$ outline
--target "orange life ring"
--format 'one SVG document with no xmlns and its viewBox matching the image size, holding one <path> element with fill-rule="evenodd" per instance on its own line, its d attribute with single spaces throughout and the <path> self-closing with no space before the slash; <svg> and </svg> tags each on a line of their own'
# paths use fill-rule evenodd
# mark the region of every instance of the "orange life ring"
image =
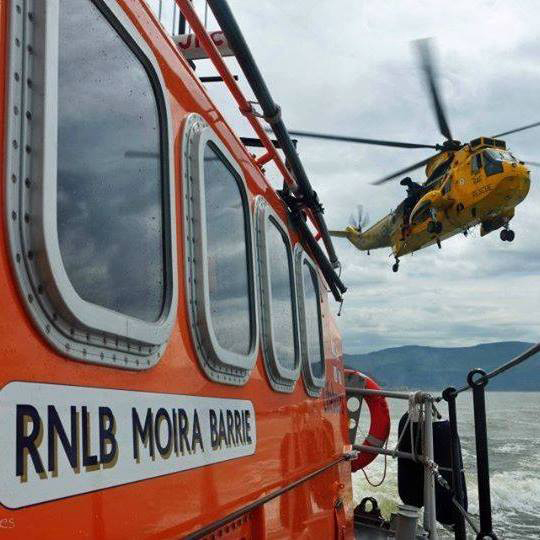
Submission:
<svg viewBox="0 0 540 540">
<path fill-rule="evenodd" d="M 369 432 L 362 445 L 382 448 L 389 436 L 390 430 L 390 415 L 386 399 L 382 396 L 374 395 L 367 395 L 362 397 L 369 409 L 371 419 Z M 351 462 L 351 468 L 352 472 L 362 469 L 372 462 L 376 458 L 378 454 L 366 452 L 360 452 L 357 458 Z M 359 371 L 353 370 L 346 370 L 346 371 L 357 375 L 364 379 L 365 383 L 364 389 L 381 390 L 380 386 L 367 376 Z"/>
</svg>

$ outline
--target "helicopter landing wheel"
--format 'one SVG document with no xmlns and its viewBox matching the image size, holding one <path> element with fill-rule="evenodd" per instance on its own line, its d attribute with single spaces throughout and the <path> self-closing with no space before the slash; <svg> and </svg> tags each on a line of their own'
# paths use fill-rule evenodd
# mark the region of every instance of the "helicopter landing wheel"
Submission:
<svg viewBox="0 0 540 540">
<path fill-rule="evenodd" d="M 392 265 L 392 270 L 394 273 L 399 271 L 399 259 L 396 259 L 396 260 L 393 266 Z"/>
<path fill-rule="evenodd" d="M 513 230 L 507 229 L 503 229 L 500 234 L 500 237 L 502 241 L 506 241 L 511 242 L 513 241 L 515 237 L 515 233 Z"/>
<path fill-rule="evenodd" d="M 508 242 L 512 242 L 513 241 L 515 237 L 515 233 L 514 231 L 509 229 L 508 231 L 507 229 L 506 239 Z"/>
</svg>

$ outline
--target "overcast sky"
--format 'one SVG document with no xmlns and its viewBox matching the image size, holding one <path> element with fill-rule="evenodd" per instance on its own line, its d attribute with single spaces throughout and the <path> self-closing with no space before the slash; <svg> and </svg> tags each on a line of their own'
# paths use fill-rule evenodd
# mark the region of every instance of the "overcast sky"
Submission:
<svg viewBox="0 0 540 540">
<path fill-rule="evenodd" d="M 300 0 L 277 2 L 273 0 L 229 0 L 233 11 L 289 128 L 434 144 L 441 142 L 411 45 L 413 39 L 434 37 L 441 76 L 440 83 L 455 138 L 465 141 L 540 120 L 540 1 L 459 1 L 444 3 L 425 1 Z M 334 239 L 343 267 L 343 280 L 349 288 L 339 325 L 343 335 L 345 352 L 363 352 L 407 344 L 459 346 L 502 340 L 538 340 L 540 301 L 538 282 L 539 249 L 537 244 L 539 191 L 536 179 L 540 169 L 533 169 L 530 195 L 517 209 L 511 225 L 517 236 L 513 243 L 501 242 L 497 232 L 481 239 L 477 228 L 467 239 L 460 235 L 443 243 L 442 251 L 433 246 L 401 260 L 400 272 L 393 274 L 388 250 L 377 250 L 369 256 L 354 249 L 346 240 Z M 403 189 L 397 182 L 378 187 L 370 185 L 370 181 L 429 156 L 429 150 L 404 150 L 301 139 L 298 148 L 309 176 L 326 209 L 329 228 L 343 228 L 358 202 L 367 207 L 373 223 L 401 201 Z M 507 137 L 510 149 L 521 159 L 540 160 L 540 127 Z M 208 85 L 212 95 L 224 108 L 240 135 L 252 135 L 238 115 L 222 85 Z M 211 67 L 200 65 L 200 74 L 211 74 Z M 424 180 L 420 170 L 413 179 Z M 232 71 L 240 73 L 233 60 Z"/>
</svg>

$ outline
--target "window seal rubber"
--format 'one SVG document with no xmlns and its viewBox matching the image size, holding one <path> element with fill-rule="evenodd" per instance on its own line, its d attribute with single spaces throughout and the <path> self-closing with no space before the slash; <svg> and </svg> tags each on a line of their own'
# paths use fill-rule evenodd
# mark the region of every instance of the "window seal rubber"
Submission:
<svg viewBox="0 0 540 540">
<path fill-rule="evenodd" d="M 232 155 L 200 115 L 192 112 L 184 121 L 182 144 L 182 172 L 184 188 L 183 202 L 184 208 L 186 295 L 191 333 L 201 368 L 210 380 L 226 384 L 240 386 L 245 384 L 249 378 L 257 358 L 259 343 L 258 320 L 258 292 L 255 280 L 256 271 L 255 260 L 255 246 L 250 202 L 243 172 Z M 219 344 L 212 322 L 209 297 L 206 231 L 204 227 L 205 219 L 204 176 L 204 151 L 208 142 L 216 148 L 237 181 L 242 198 L 246 229 L 249 297 L 250 307 L 250 350 L 245 356 L 225 349 Z"/>
<path fill-rule="evenodd" d="M 261 328 L 263 355 L 266 372 L 271 386 L 276 391 L 287 393 L 291 393 L 294 389 L 301 370 L 301 360 L 299 336 L 298 306 L 293 251 L 287 229 L 278 216 L 262 195 L 256 197 L 255 208 L 257 255 L 259 279 L 259 285 L 261 304 Z M 295 353 L 295 367 L 291 369 L 282 366 L 274 348 L 274 335 L 272 317 L 271 269 L 269 267 L 269 258 L 266 231 L 267 223 L 271 220 L 282 236 L 286 247 L 289 265 L 289 273 L 292 296 L 291 305 L 293 316 L 293 334 Z"/>
<path fill-rule="evenodd" d="M 324 351 L 324 342 L 321 303 L 321 288 L 320 277 L 317 271 L 317 267 L 313 261 L 303 249 L 301 245 L 297 244 L 295 248 L 294 256 L 295 262 L 296 286 L 298 294 L 299 321 L 301 352 L 302 376 L 307 394 L 312 397 L 319 397 L 326 383 L 326 361 Z M 306 303 L 303 270 L 305 260 L 317 276 L 317 283 L 315 284 L 317 298 L 320 356 L 322 362 L 323 370 L 322 376 L 318 377 L 314 375 L 309 359 L 308 352 L 306 313 Z"/>
</svg>

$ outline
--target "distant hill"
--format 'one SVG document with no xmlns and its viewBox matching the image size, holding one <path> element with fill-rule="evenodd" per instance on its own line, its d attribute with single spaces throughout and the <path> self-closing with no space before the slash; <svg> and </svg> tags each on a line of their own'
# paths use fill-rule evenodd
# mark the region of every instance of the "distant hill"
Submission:
<svg viewBox="0 0 540 540">
<path fill-rule="evenodd" d="M 466 376 L 470 369 L 480 367 L 488 372 L 498 366 L 508 361 L 533 345 L 523 342 L 499 342 L 459 348 L 444 348 L 420 346 L 406 346 L 391 348 L 365 354 L 344 354 L 345 366 L 361 371 L 374 378 L 379 384 L 392 389 L 400 388 L 441 390 L 451 385 L 456 387 L 465 386 Z M 489 390 L 540 391 L 540 352 L 539 355 L 528 360 L 523 364 L 489 381 Z"/>
</svg>

